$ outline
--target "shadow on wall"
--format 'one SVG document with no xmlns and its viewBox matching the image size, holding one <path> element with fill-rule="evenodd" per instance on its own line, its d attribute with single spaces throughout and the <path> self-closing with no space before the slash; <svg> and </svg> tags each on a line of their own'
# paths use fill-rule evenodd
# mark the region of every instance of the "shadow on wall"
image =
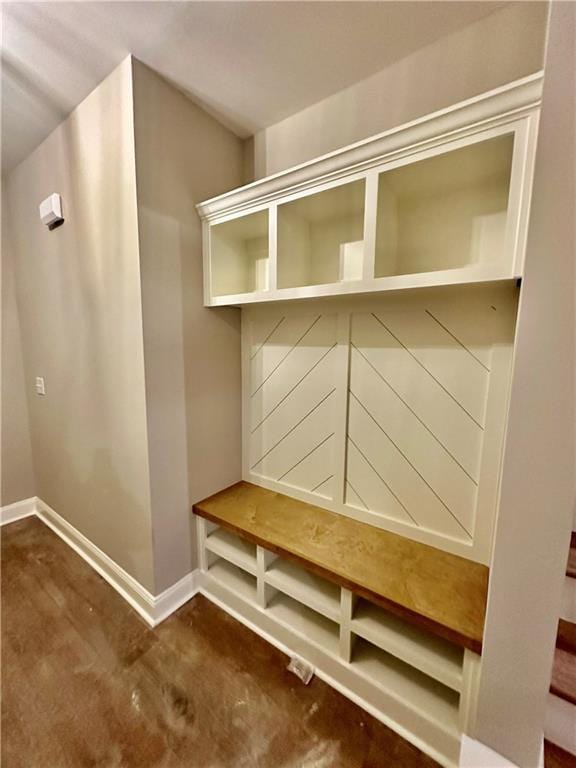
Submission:
<svg viewBox="0 0 576 768">
<path fill-rule="evenodd" d="M 240 454 L 240 412 L 237 419 L 230 418 L 229 403 L 238 395 L 240 383 L 230 376 L 230 359 L 222 354 L 222 348 L 230 348 L 231 335 L 236 335 L 235 353 L 239 359 L 238 310 L 214 310 L 203 308 L 201 242 L 196 232 L 200 223 L 191 220 L 196 216 L 180 217 L 140 203 L 138 214 L 139 220 L 149 456 L 157 590 L 162 589 L 174 583 L 195 564 L 195 533 L 190 526 L 191 504 L 239 479 L 240 467 L 227 477 L 222 465 L 230 466 L 230 458 L 222 456 L 222 444 L 233 453 Z M 219 445 L 210 439 L 214 432 L 222 436 Z"/>
<path fill-rule="evenodd" d="M 57 499 L 53 501 L 47 498 L 40 497 L 100 549 L 153 593 L 152 583 L 144 584 L 143 577 L 151 567 L 151 549 L 149 528 L 142 525 L 142 520 L 147 518 L 147 509 L 132 495 L 127 491 L 114 467 L 108 452 L 104 450 L 96 450 L 92 456 L 90 471 L 75 486 L 74 493 L 85 500 L 81 520 L 76 523 L 74 512 L 64 515 Z M 62 453 L 59 459 L 68 467 L 73 466 L 73 458 Z"/>
<path fill-rule="evenodd" d="M 22 352 L 20 322 L 16 300 L 14 270 L 14 255 L 10 240 L 6 197 L 2 199 L 1 246 L 2 255 L 1 264 L 1 311 L 2 315 L 1 330 L 1 366 L 0 431 L 1 444 L 0 451 L 0 506 L 4 506 L 36 496 L 34 473 L 30 440 L 30 433 Z"/>
<path fill-rule="evenodd" d="M 240 310 L 232 307 L 208 308 L 204 306 L 201 225 L 195 211 L 191 219 L 182 223 L 181 234 L 183 319 L 185 346 L 185 367 L 188 435 L 196 435 L 195 441 L 189 441 L 188 464 L 190 471 L 190 499 L 193 504 L 219 489 L 237 481 L 241 476 L 241 419 L 239 394 L 241 390 Z M 214 476 L 200 476 L 191 469 L 199 464 L 200 456 L 202 466 L 215 468 Z M 230 451 L 224 463 L 229 467 L 227 480 L 222 473 L 222 445 Z M 202 438 L 216 428 L 219 436 L 219 441 L 206 443 Z M 236 359 L 235 365 L 229 357 L 222 355 L 222 349 L 228 349 Z M 231 455 L 236 457 L 235 468 L 230 469 Z M 210 343 L 206 343 L 204 335 L 209 332 Z M 234 418 L 234 405 L 237 401 L 237 413 Z"/>
<path fill-rule="evenodd" d="M 10 190 L 15 240 L 19 250 L 17 273 L 27 378 L 41 373 L 47 380 L 47 397 L 39 398 L 28 392 L 32 440 L 37 475 L 37 495 L 146 587 L 154 593 L 150 497 L 147 450 L 141 303 L 131 103 L 129 96 L 129 62 L 123 64 L 10 176 Z M 55 190 L 62 193 L 66 225 L 49 233 L 38 222 L 36 202 Z"/>
<path fill-rule="evenodd" d="M 93 31 L 96 25 L 102 25 L 102 16 L 109 11 L 99 9 L 96 3 L 79 8 L 69 7 L 66 13 L 44 8 L 42 3 L 12 3 L 3 5 L 2 13 L 4 30 L 3 45 L 3 155 L 8 164 L 8 172 L 26 157 L 31 147 L 41 142 L 50 130 L 55 129 L 80 101 L 88 95 L 96 82 L 103 80 L 118 63 L 118 54 L 122 55 L 122 46 L 111 52 L 108 41 L 96 46 Z M 40 61 L 49 60 L 60 72 L 73 72 L 73 78 L 68 84 L 68 94 L 49 82 Z M 69 45 L 72 39 L 76 45 Z"/>
</svg>

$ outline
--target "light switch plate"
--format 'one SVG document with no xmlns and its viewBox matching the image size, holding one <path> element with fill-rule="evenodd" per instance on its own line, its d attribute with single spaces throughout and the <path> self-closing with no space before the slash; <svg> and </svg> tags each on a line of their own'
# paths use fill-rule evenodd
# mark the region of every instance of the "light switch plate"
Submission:
<svg viewBox="0 0 576 768">
<path fill-rule="evenodd" d="M 36 393 L 39 395 L 44 395 L 46 394 L 45 387 L 45 382 L 43 377 L 36 377 L 35 384 Z"/>
</svg>

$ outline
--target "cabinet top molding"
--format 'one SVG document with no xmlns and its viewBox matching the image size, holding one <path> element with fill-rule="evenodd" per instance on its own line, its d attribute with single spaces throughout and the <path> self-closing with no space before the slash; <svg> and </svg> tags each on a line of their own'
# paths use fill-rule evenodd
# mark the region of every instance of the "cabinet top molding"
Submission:
<svg viewBox="0 0 576 768">
<path fill-rule="evenodd" d="M 240 213 L 257 205 L 264 205 L 290 193 L 300 192 L 322 183 L 344 178 L 391 160 L 397 159 L 452 140 L 465 137 L 490 128 L 500 126 L 517 119 L 539 107 L 541 102 L 543 71 L 531 75 L 350 145 L 276 174 L 256 181 L 200 203 L 196 207 L 201 218 L 208 221 L 215 220 L 224 215 Z"/>
</svg>

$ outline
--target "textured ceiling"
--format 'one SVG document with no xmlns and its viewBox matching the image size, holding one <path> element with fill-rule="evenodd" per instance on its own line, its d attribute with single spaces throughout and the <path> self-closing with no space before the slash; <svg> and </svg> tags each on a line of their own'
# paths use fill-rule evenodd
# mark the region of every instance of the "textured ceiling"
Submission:
<svg viewBox="0 0 576 768">
<path fill-rule="evenodd" d="M 4 171 L 13 167 L 35 148 L 90 91 L 129 53 L 151 66 L 243 137 L 249 135 L 386 67 L 392 62 L 505 6 L 506 2 L 211 2 L 87 2 L 3 3 L 2 158 Z"/>
</svg>

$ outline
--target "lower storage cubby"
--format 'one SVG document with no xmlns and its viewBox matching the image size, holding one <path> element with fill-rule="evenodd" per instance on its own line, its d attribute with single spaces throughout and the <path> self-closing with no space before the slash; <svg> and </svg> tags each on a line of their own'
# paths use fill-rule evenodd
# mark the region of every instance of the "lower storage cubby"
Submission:
<svg viewBox="0 0 576 768">
<path fill-rule="evenodd" d="M 279 591 L 268 601 L 267 610 L 271 616 L 308 640 L 334 656 L 338 656 L 339 640 L 339 628 L 337 624 Z"/>
<path fill-rule="evenodd" d="M 206 549 L 221 558 L 254 575 L 256 574 L 256 546 L 222 528 L 217 528 L 206 537 Z"/>
<path fill-rule="evenodd" d="M 465 666 L 464 649 L 410 623 L 343 587 L 308 570 L 305 566 L 251 543 L 231 532 L 199 519 L 200 554 L 203 572 L 200 583 L 203 593 L 289 654 L 300 656 L 314 667 L 318 675 L 358 703 L 385 723 L 408 738 L 446 768 L 456 768 L 460 748 L 461 726 L 467 716 L 471 668 Z"/>
<path fill-rule="evenodd" d="M 301 603 L 335 622 L 340 621 L 340 587 L 324 579 L 289 561 L 277 558 L 264 574 L 265 582 Z"/>
<path fill-rule="evenodd" d="M 356 604 L 351 625 L 352 632 L 356 635 L 456 691 L 461 691 L 462 683 L 463 649 L 430 633 L 421 630 L 367 601 L 360 599 Z"/>
<path fill-rule="evenodd" d="M 353 646 L 352 665 L 355 671 L 371 683 L 376 685 L 398 700 L 402 701 L 426 719 L 438 725 L 444 732 L 458 736 L 459 728 L 458 716 L 459 708 L 459 698 L 458 694 L 403 662 L 362 639 L 358 639 Z"/>
<path fill-rule="evenodd" d="M 208 574 L 221 584 L 244 599 L 252 602 L 256 602 L 257 588 L 257 583 L 256 578 L 245 571 L 222 559 L 217 559 L 208 569 Z"/>
</svg>

